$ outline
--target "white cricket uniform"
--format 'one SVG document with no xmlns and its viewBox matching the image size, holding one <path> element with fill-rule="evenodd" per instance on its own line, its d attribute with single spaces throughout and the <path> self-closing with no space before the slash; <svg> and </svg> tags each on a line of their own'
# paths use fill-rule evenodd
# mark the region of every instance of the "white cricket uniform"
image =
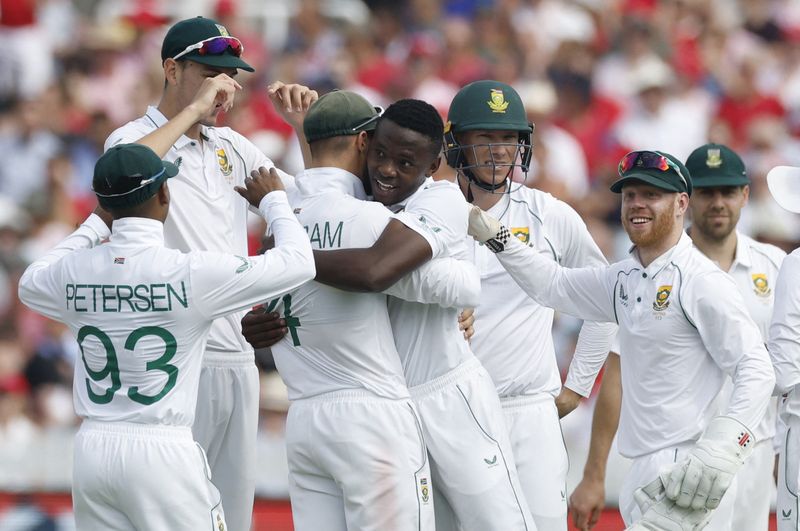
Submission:
<svg viewBox="0 0 800 531">
<path fill-rule="evenodd" d="M 780 451 L 777 504 L 777 523 L 779 531 L 795 531 L 800 530 L 800 465 L 800 370 L 800 249 L 796 249 L 783 260 L 777 282 L 774 288 L 775 296 L 773 315 L 769 331 L 769 348 L 776 374 L 776 387 L 779 393 L 784 393 L 779 411 L 785 426 Z"/>
<path fill-rule="evenodd" d="M 618 323 L 623 394 L 617 443 L 621 454 L 635 461 L 621 489 L 620 508 L 626 523 L 630 525 L 640 514 L 632 496 L 634 490 L 654 480 L 661 466 L 678 461 L 702 434 L 711 419 L 719 414 L 717 400 L 727 373 L 733 379 L 734 393 L 724 413 L 747 426 L 757 426 L 765 412 L 774 383 L 774 374 L 758 328 L 748 314 L 734 281 L 694 247 L 690 237 L 684 233 L 676 245 L 645 267 L 638 261 L 634 247 L 629 259 L 601 268 L 566 269 L 511 237 L 505 250 L 497 254 L 499 260 L 523 289 L 541 303 L 580 318 Z M 728 490 L 708 529 L 730 529 L 730 513 L 734 498 Z"/>
<path fill-rule="evenodd" d="M 249 531 L 255 487 L 255 469 L 259 390 L 258 372 L 252 348 L 240 334 L 243 311 L 222 317 L 213 323 L 204 353 L 195 422 L 193 426 L 194 436 L 207 452 L 215 484 L 221 492 L 230 528 L 234 531 Z M 169 181 L 171 200 L 169 215 L 164 225 L 165 246 L 186 252 L 199 250 L 247 255 L 247 213 L 250 205 L 234 190 L 234 186 L 242 186 L 249 172 L 262 166 L 270 168 L 275 165 L 248 140 L 228 127 L 201 127 L 201 142 L 182 136 L 162 158 L 178 165 L 179 173 Z M 105 150 L 120 143 L 134 143 L 168 122 L 156 107 L 149 107 L 145 115 L 116 129 L 105 142 Z M 291 201 L 293 195 L 293 178 L 279 171 L 285 183 Z"/>
<path fill-rule="evenodd" d="M 522 491 L 499 399 L 490 376 L 472 352 L 458 327 L 458 308 L 448 308 L 433 304 L 423 304 L 389 298 L 389 311 L 396 344 L 410 392 L 420 412 L 430 456 L 434 484 L 452 509 L 463 530 L 536 530 Z M 468 206 L 458 187 L 451 182 L 428 179 L 405 203 L 404 210 L 394 216 L 425 238 L 431 246 L 433 258 L 448 256 L 460 259 L 472 258 L 466 237 Z M 451 515 L 444 514 L 443 506 L 437 506 L 437 526 L 453 525 Z"/>
<path fill-rule="evenodd" d="M 777 404 L 773 397 L 762 420 L 753 430 L 757 443 L 752 453 L 737 474 L 737 490 L 732 519 L 734 531 L 767 531 L 770 506 L 773 491 L 773 474 L 775 454 L 773 443 L 776 431 L 777 418 Z M 748 312 L 758 327 L 763 341 L 767 342 L 769 324 L 771 320 L 774 297 L 774 285 L 777 280 L 780 265 L 786 253 L 775 246 L 758 242 L 737 231 L 737 248 L 733 264 L 728 272 L 733 278 L 745 303 Z M 730 379 L 726 379 L 727 396 L 731 391 Z"/>
<path fill-rule="evenodd" d="M 482 298 L 475 312 L 475 332 L 470 347 L 493 379 L 502 404 L 517 467 L 524 493 L 539 531 L 565 531 L 567 526 L 566 480 L 568 459 L 554 398 L 561 390 L 561 379 L 556 361 L 552 333 L 554 311 L 537 303 L 519 288 L 494 255 L 485 246 L 474 243 L 475 261 L 481 274 Z M 606 266 L 606 261 L 578 214 L 567 204 L 541 191 L 525 187 L 515 187 L 487 212 L 502 222 L 520 241 L 544 252 L 546 256 L 567 267 Z M 606 358 L 617 328 L 613 323 L 586 322 L 582 328 L 567 380 L 566 386 L 584 396 L 589 396 L 596 377 Z"/>
<path fill-rule="evenodd" d="M 276 232 L 276 247 L 261 257 L 250 258 L 211 252 L 184 253 L 164 247 L 163 224 L 153 219 L 127 218 L 115 220 L 109 243 L 94 247 L 109 232 L 100 218 L 93 214 L 81 227 L 46 256 L 30 265 L 19 282 L 20 300 L 36 311 L 66 324 L 77 338 L 81 351 L 81 361 L 75 367 L 73 393 L 76 412 L 84 421 L 76 438 L 74 452 L 73 498 L 77 527 L 82 530 L 184 529 L 221 531 L 225 524 L 219 492 L 211 483 L 204 451 L 194 442 L 191 431 L 197 398 L 201 358 L 213 320 L 303 284 L 314 276 L 313 256 L 305 234 L 293 215 L 284 192 L 271 192 L 259 205 Z"/>
<path fill-rule="evenodd" d="M 268 304 L 268 309 L 282 312 L 290 333 L 271 349 L 279 372 L 286 383 L 291 401 L 286 433 L 294 527 L 299 531 L 338 530 L 413 530 L 434 528 L 432 488 L 424 438 L 415 407 L 411 402 L 392 334 L 385 294 L 345 292 L 313 281 Z M 363 187 L 358 177 L 338 168 L 314 168 L 302 172 L 295 178 L 301 197 L 293 206 L 315 249 L 324 250 L 372 246 L 391 219 L 391 213 L 381 205 L 356 199 L 353 195 L 363 196 Z M 455 261 L 432 261 L 391 287 L 387 293 L 431 303 L 435 299 L 452 306 L 475 302 L 481 289 L 473 265 L 465 264 L 475 280 L 471 285 L 457 271 Z"/>
</svg>

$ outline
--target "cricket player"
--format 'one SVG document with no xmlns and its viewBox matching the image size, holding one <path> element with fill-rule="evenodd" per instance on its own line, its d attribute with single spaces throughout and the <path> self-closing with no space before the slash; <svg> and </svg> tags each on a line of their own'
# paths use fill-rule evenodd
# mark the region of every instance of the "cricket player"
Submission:
<svg viewBox="0 0 800 531">
<path fill-rule="evenodd" d="M 120 143 L 136 142 L 148 146 L 161 157 L 177 164 L 179 172 L 172 182 L 173 204 L 165 224 L 164 234 L 166 247 L 185 251 L 203 250 L 247 255 L 247 203 L 233 189 L 242 186 L 251 168 L 275 166 L 249 140 L 227 127 L 215 127 L 218 114 L 231 108 L 236 90 L 241 88 L 234 78 L 239 70 L 254 71 L 242 58 L 243 45 L 215 20 L 197 17 L 178 22 L 167 32 L 162 45 L 161 56 L 166 83 L 158 107 L 149 107 L 145 115 L 115 130 L 106 141 L 106 149 Z M 207 453 L 215 482 L 222 494 L 231 530 L 249 531 L 254 494 L 259 382 L 253 352 L 240 333 L 241 314 L 227 315 L 214 322 L 205 348 L 194 434 Z M 303 112 L 316 98 L 316 93 L 298 85 L 284 85 L 279 82 L 269 87 L 270 98 L 284 117 L 302 135 Z M 279 171 L 291 197 L 293 185 L 291 177 Z"/>
<path fill-rule="evenodd" d="M 266 312 L 280 311 L 290 333 L 272 348 L 276 365 L 288 388 L 291 404 L 287 421 L 287 445 L 294 524 L 297 531 L 338 530 L 405 530 L 434 529 L 433 492 L 423 430 L 407 387 L 383 293 L 351 293 L 313 281 L 268 304 Z M 338 249 L 371 246 L 391 220 L 391 213 L 381 205 L 363 201 L 365 194 L 359 175 L 363 173 L 369 139 L 380 115 L 365 99 L 351 92 L 337 91 L 324 95 L 310 108 L 303 125 L 313 156 L 312 166 L 295 177 L 300 197 L 294 208 L 310 239 L 317 260 Z M 454 308 L 477 303 L 480 291 L 479 277 L 472 263 L 459 264 L 453 259 L 431 261 L 387 288 L 384 293 L 416 303 L 435 303 Z"/>
<path fill-rule="evenodd" d="M 458 326 L 458 309 L 440 304 L 422 304 L 391 297 L 388 304 L 394 338 L 411 395 L 419 410 L 430 456 L 434 487 L 443 497 L 436 500 L 437 529 L 445 529 L 458 523 L 464 530 L 536 530 L 521 489 L 498 398 L 490 377 L 462 338 Z M 381 117 L 370 144 L 367 165 L 374 199 L 397 213 L 371 248 L 315 254 L 319 281 L 342 288 L 359 291 L 377 291 L 394 282 L 396 278 L 431 259 L 439 257 L 469 259 L 466 235 L 468 206 L 456 185 L 447 181 L 433 181 L 431 176 L 438 168 L 442 143 L 443 123 L 436 110 L 424 101 L 408 99 L 393 103 Z"/>
<path fill-rule="evenodd" d="M 773 288 L 785 253 L 774 246 L 757 242 L 736 230 L 741 211 L 749 197 L 749 181 L 743 161 L 734 151 L 724 145 L 706 144 L 693 151 L 685 163 L 692 178 L 694 192 L 689 204 L 692 224 L 687 232 L 698 249 L 733 278 L 750 316 L 757 325 L 765 344 L 775 295 Z M 773 444 L 777 420 L 775 404 L 771 403 L 763 419 L 754 429 L 756 443 L 753 452 L 737 475 L 736 501 L 734 505 L 731 529 L 743 531 L 767 530 L 768 523 L 774 455 Z M 588 461 L 576 500 L 580 506 L 581 497 L 593 496 L 588 489 L 598 490 L 595 499 L 600 499 L 606 461 L 616 426 L 596 431 L 605 440 L 592 440 L 592 454 L 603 448 L 601 467 L 595 460 Z M 616 414 L 599 405 L 597 421 L 607 424 Z M 588 518 L 582 505 L 576 513 L 576 523 Z M 618 363 L 611 366 L 613 370 L 620 368 Z"/>
<path fill-rule="evenodd" d="M 775 379 L 759 330 L 749 315 L 734 280 L 695 248 L 682 226 L 692 187 L 691 175 L 682 163 L 670 155 L 655 151 L 633 151 L 621 159 L 618 179 L 610 189 L 622 195 L 622 225 L 634 244 L 630 258 L 607 267 L 567 269 L 541 256 L 541 250 L 523 245 L 499 222 L 475 206 L 470 215 L 470 234 L 489 247 L 520 286 L 538 302 L 581 318 L 618 322 L 623 390 L 618 443 L 621 453 L 634 461 L 620 492 L 620 508 L 627 525 L 640 521 L 635 529 L 658 529 L 709 516 L 716 509 L 708 529 L 730 529 L 733 497 L 722 498 L 740 467 L 756 443 L 753 431 L 764 415 Z M 718 411 L 717 401 L 727 373 L 733 381 L 733 395 L 724 411 Z"/>
<path fill-rule="evenodd" d="M 481 274 L 482 300 L 476 311 L 476 332 L 470 347 L 492 377 L 500 398 L 523 490 L 539 531 L 567 531 L 566 481 L 568 458 L 558 419 L 577 407 L 580 398 L 590 394 L 594 381 L 607 356 L 616 327 L 613 323 L 588 322 L 582 327 L 566 383 L 562 389 L 552 338 L 553 310 L 539 304 L 520 289 L 493 254 L 485 246 L 472 242 L 474 257 Z M 543 251 L 552 259 L 567 267 L 606 266 L 607 262 L 578 215 L 570 206 L 546 193 L 511 182 L 510 176 L 516 167 L 527 173 L 530 164 L 532 128 L 518 93 L 509 85 L 496 81 L 484 80 L 465 85 L 454 98 L 449 110 L 445 136 L 447 163 L 458 171 L 458 183 L 466 198 L 503 222 L 520 241 Z"/>
<path fill-rule="evenodd" d="M 775 288 L 774 312 L 770 326 L 768 347 L 775 369 L 778 392 L 783 394 L 780 406 L 780 415 L 785 427 L 779 450 L 778 489 L 776 513 L 778 531 L 800 531 L 798 487 L 800 483 L 800 436 L 800 398 L 797 393 L 800 380 L 800 281 L 800 249 L 796 249 L 783 260 Z M 791 212 L 800 213 L 800 168 L 780 166 L 773 169 L 767 175 L 769 189 L 778 204 Z"/>
<path fill-rule="evenodd" d="M 196 404 L 202 354 L 213 320 L 292 289 L 313 278 L 314 270 L 310 244 L 291 210 L 278 174 L 262 167 L 235 190 L 260 210 L 276 235 L 276 247 L 263 256 L 251 258 L 212 252 L 183 253 L 164 246 L 163 224 L 171 204 L 167 179 L 177 175 L 178 166 L 160 159 L 151 149 L 137 144 L 121 144 L 110 149 L 97 161 L 92 184 L 101 206 L 114 217 L 109 243 L 97 246 L 110 235 L 107 224 L 94 213 L 74 233 L 27 269 L 19 282 L 19 299 L 37 312 L 65 323 L 78 340 L 82 358 L 75 368 L 73 393 L 76 412 L 83 419 L 74 447 L 73 500 L 77 529 L 92 531 L 151 529 L 225 531 L 226 525 L 219 493 L 212 483 L 204 450 L 194 442 L 191 430 Z"/>
</svg>

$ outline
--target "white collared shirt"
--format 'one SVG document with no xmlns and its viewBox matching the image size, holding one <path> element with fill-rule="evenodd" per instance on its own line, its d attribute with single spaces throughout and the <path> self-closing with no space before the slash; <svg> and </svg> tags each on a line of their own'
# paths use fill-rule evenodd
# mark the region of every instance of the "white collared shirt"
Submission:
<svg viewBox="0 0 800 531">
<path fill-rule="evenodd" d="M 390 398 L 408 397 L 408 392 L 387 309 L 386 294 L 426 304 L 434 302 L 454 306 L 476 303 L 480 293 L 480 283 L 474 267 L 449 260 L 431 260 L 382 293 L 359 293 L 339 290 L 317 282 L 309 282 L 267 307 L 281 313 L 290 323 L 288 335 L 272 348 L 277 368 L 286 383 L 291 401 L 327 393 L 352 389 L 369 391 L 379 396 Z M 296 176 L 300 199 L 293 204 L 296 215 L 305 228 L 315 250 L 328 250 L 370 247 L 375 243 L 393 216 L 382 204 L 355 199 L 351 194 L 363 197 L 363 187 L 356 176 L 338 168 L 315 168 L 306 170 Z M 475 278 L 471 286 L 467 280 L 471 275 Z M 455 316 L 452 324 L 457 327 Z"/>
<path fill-rule="evenodd" d="M 95 214 L 53 250 L 27 268 L 19 283 L 19 298 L 33 310 L 66 324 L 81 346 L 81 358 L 75 366 L 73 394 L 76 413 L 84 419 L 192 426 L 196 406 L 202 353 L 213 321 L 227 314 L 238 312 L 305 283 L 314 276 L 313 256 L 305 233 L 294 217 L 284 192 L 272 192 L 261 201 L 260 209 L 275 231 L 276 247 L 258 258 L 202 251 L 187 253 L 164 247 L 163 224 L 153 219 L 125 218 L 114 221 L 109 243 L 96 246 L 109 232 L 104 223 Z"/>
<path fill-rule="evenodd" d="M 781 263 L 786 255 L 784 251 L 772 245 L 759 242 L 737 231 L 737 244 L 735 258 L 728 272 L 736 283 L 749 314 L 758 327 L 765 345 L 768 340 L 768 331 L 771 320 L 775 293 L 774 289 L 776 284 Z M 776 408 L 771 404 L 758 426 L 752 430 L 758 442 L 773 438 L 776 431 Z"/>
<path fill-rule="evenodd" d="M 164 225 L 164 240 L 167 247 L 187 252 L 202 250 L 247 255 L 247 215 L 250 205 L 234 190 L 234 186 L 242 186 L 249 172 L 262 166 L 270 168 L 275 165 L 246 138 L 227 127 L 201 127 L 201 142 L 182 135 L 163 158 L 178 165 L 179 173 L 168 181 L 171 201 L 168 217 Z M 253 353 L 252 348 L 240 334 L 242 313 L 225 316 L 215 322 L 209 335 L 206 352 L 212 355 L 215 361 L 224 363 L 227 353 Z M 105 142 L 105 151 L 116 144 L 135 142 L 168 122 L 166 118 L 157 108 L 150 106 L 144 116 L 128 123 L 114 131 Z M 293 178 L 279 170 L 292 203 L 294 192 Z"/>
<path fill-rule="evenodd" d="M 556 361 L 552 332 L 554 310 L 539 304 L 519 288 L 494 255 L 485 246 L 474 243 L 475 262 L 481 274 L 482 298 L 475 314 L 475 333 L 471 342 L 472 349 L 492 377 L 500 396 L 546 393 L 556 396 L 561 388 L 561 379 Z M 514 184 L 515 188 L 487 212 L 503 223 L 522 242 L 541 251 L 544 256 L 567 267 L 607 266 L 607 262 L 577 213 L 565 203 L 544 192 Z M 589 395 L 596 377 L 606 358 L 617 328 L 613 323 L 586 322 L 582 328 L 565 386 L 584 396 Z"/>
<path fill-rule="evenodd" d="M 566 269 L 513 238 L 497 257 L 521 287 L 541 303 L 581 318 L 618 322 L 623 392 L 618 438 L 619 452 L 628 457 L 636 457 L 684 442 L 698 440 L 713 416 L 719 415 L 716 404 L 726 373 L 732 377 L 734 388 L 733 396 L 724 413 L 752 429 L 761 421 L 774 385 L 774 374 L 758 328 L 749 315 L 733 279 L 695 248 L 689 236 L 684 233 L 676 245 L 644 268 L 633 252 L 632 258 L 601 268 Z"/>
</svg>

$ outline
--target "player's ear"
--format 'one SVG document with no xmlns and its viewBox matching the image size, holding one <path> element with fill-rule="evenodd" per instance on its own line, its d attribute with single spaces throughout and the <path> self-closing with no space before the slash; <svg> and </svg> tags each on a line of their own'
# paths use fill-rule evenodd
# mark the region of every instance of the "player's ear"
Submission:
<svg viewBox="0 0 800 531">
<path fill-rule="evenodd" d="M 431 164 L 426 172 L 426 176 L 430 176 L 436 173 L 438 170 L 440 166 L 442 157 L 440 156 L 442 155 L 437 155 L 435 159 L 431 162 Z"/>
<path fill-rule="evenodd" d="M 743 199 L 743 204 L 747 204 L 749 197 L 750 193 L 750 189 L 749 185 L 745 185 L 742 187 Z"/>
<path fill-rule="evenodd" d="M 683 192 L 678 193 L 678 213 L 683 214 L 687 211 L 689 204 L 689 194 Z"/>
<path fill-rule="evenodd" d="M 179 67 L 178 62 L 171 58 L 167 58 L 163 63 L 163 67 L 166 83 L 173 86 L 177 84 L 177 71 Z"/>
<path fill-rule="evenodd" d="M 366 152 L 369 146 L 369 134 L 365 131 L 360 131 L 356 136 L 356 146 L 361 153 Z"/>
<path fill-rule="evenodd" d="M 158 203 L 163 206 L 164 205 L 168 205 L 170 201 L 170 196 L 168 186 L 165 180 L 159 188 L 157 192 Z"/>
</svg>

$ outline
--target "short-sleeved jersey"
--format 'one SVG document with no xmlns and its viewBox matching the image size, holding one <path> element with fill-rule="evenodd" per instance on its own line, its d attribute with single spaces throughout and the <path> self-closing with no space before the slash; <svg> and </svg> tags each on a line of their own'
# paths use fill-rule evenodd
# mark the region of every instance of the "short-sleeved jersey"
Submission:
<svg viewBox="0 0 800 531">
<path fill-rule="evenodd" d="M 482 300 L 475 313 L 475 334 L 471 341 L 471 348 L 492 377 L 501 397 L 542 393 L 557 395 L 561 387 L 561 380 L 556 361 L 552 333 L 554 311 L 539 304 L 520 289 L 493 253 L 481 244 L 474 243 L 475 262 L 481 274 Z M 578 215 L 570 206 L 548 194 L 531 188 L 517 186 L 487 212 L 499 220 L 522 242 L 541 251 L 543 255 L 566 267 L 606 266 L 607 262 Z M 592 323 L 585 324 L 581 336 L 588 336 L 590 348 L 583 342 L 579 341 L 567 382 L 568 387 L 588 397 L 596 376 L 604 362 L 616 331 L 614 323 Z"/>
<path fill-rule="evenodd" d="M 392 297 L 389 301 L 389 313 L 406 380 L 411 387 L 427 382 L 453 369 L 474 356 L 458 327 L 459 308 L 446 308 L 439 305 L 410 302 Z M 468 219 L 468 206 L 458 187 L 449 181 L 435 181 L 429 178 L 406 202 L 403 210 L 394 216 L 428 241 L 434 258 L 445 256 L 463 260 L 471 260 L 466 234 Z"/>
<path fill-rule="evenodd" d="M 197 397 L 202 352 L 213 320 L 276 296 L 314 278 L 313 255 L 301 227 L 297 224 L 283 192 L 273 192 L 261 204 L 276 233 L 276 248 L 257 258 L 210 252 L 183 253 L 163 246 L 163 224 L 153 219 L 131 218 L 115 219 L 109 243 L 94 247 L 103 235 L 104 223 L 95 215 L 44 258 L 33 263 L 23 275 L 19 289 L 21 301 L 36 311 L 66 324 L 78 341 L 82 357 L 76 362 L 73 391 L 76 413 L 86 419 L 186 426 L 192 425 Z"/>
<path fill-rule="evenodd" d="M 171 199 L 170 210 L 164 226 L 164 240 L 167 247 L 187 252 L 200 250 L 247 255 L 247 221 L 248 203 L 234 190 L 234 186 L 242 186 L 249 172 L 262 166 L 270 168 L 275 165 L 248 140 L 230 128 L 201 126 L 201 142 L 182 136 L 163 158 L 178 165 L 179 173 L 169 181 Z M 206 348 L 208 353 L 252 353 L 252 347 L 242 338 L 240 322 L 243 312 L 223 317 L 215 322 L 209 335 Z M 156 107 L 149 107 L 145 115 L 118 128 L 106 140 L 105 149 L 121 143 L 134 143 L 168 122 Z M 293 177 L 279 172 L 284 180 L 291 202 L 294 193 Z"/>
<path fill-rule="evenodd" d="M 542 303 L 581 318 L 618 322 L 623 392 L 618 438 L 619 452 L 628 457 L 637 457 L 674 445 L 698 439 L 713 416 L 718 414 L 718 399 L 726 373 L 733 379 L 734 392 L 725 412 L 753 430 L 763 417 L 774 382 L 774 376 L 760 332 L 750 316 L 732 278 L 696 249 L 688 235 L 683 234 L 677 244 L 644 268 L 633 250 L 631 258 L 604 268 L 567 269 L 539 256 L 537 252 L 513 240 L 497 257 L 523 289 Z"/>
<path fill-rule="evenodd" d="M 290 333 L 280 342 L 272 347 L 276 365 L 288 388 L 290 400 L 296 400 L 334 391 L 365 389 L 379 396 L 394 398 L 408 397 L 408 393 L 394 342 L 384 294 L 347 292 L 316 282 L 310 282 L 269 305 L 282 313 L 288 324 Z M 314 250 L 326 250 L 369 247 L 375 242 L 391 218 L 391 213 L 382 205 L 359 200 L 353 197 L 359 188 L 363 195 L 363 187 L 357 177 L 345 171 L 332 168 L 317 168 L 304 171 L 295 178 L 300 194 L 293 203 L 295 213 L 306 230 Z"/>
<path fill-rule="evenodd" d="M 734 261 L 728 273 L 732 276 L 741 294 L 748 312 L 760 330 L 763 343 L 767 343 L 769 326 L 771 321 L 774 301 L 774 288 L 783 259 L 787 254 L 777 247 L 756 241 L 737 231 L 737 246 Z M 776 434 L 776 408 L 770 407 L 757 427 L 753 428 L 753 433 L 758 441 L 770 439 Z"/>
</svg>

